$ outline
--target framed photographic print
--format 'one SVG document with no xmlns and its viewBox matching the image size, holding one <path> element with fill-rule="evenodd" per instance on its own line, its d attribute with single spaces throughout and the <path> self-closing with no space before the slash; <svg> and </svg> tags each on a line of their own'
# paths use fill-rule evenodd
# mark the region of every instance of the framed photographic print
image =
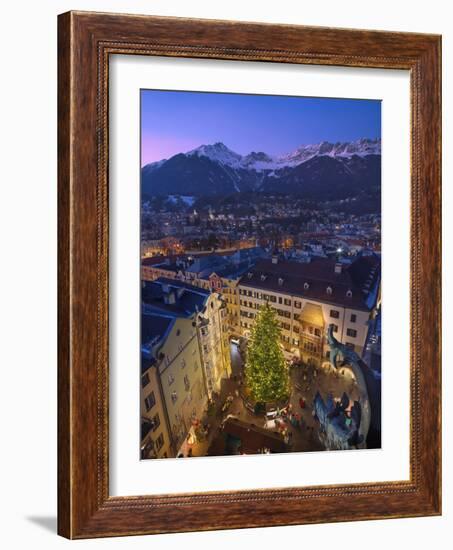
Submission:
<svg viewBox="0 0 453 550">
<path fill-rule="evenodd" d="M 440 246 L 440 37 L 431 35 L 75 12 L 59 16 L 59 534 L 77 538 L 433 515 L 441 513 Z"/>
</svg>

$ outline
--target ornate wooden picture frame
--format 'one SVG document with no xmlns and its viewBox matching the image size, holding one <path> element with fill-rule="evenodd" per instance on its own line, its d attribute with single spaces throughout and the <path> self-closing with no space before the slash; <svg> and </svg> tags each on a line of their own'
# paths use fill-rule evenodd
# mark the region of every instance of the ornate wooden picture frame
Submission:
<svg viewBox="0 0 453 550">
<path fill-rule="evenodd" d="M 324 28 L 78 12 L 70 12 L 59 16 L 58 139 L 59 272 L 58 423 L 58 533 L 69 538 L 81 538 L 298 524 L 437 515 L 441 513 L 441 129 L 441 38 L 433 35 Z M 123 497 L 109 496 L 109 336 L 109 202 L 108 145 L 109 58 L 111 54 L 200 58 L 316 65 L 400 69 L 410 71 L 411 119 L 411 140 L 410 411 L 410 480 L 325 486 Z"/>
</svg>

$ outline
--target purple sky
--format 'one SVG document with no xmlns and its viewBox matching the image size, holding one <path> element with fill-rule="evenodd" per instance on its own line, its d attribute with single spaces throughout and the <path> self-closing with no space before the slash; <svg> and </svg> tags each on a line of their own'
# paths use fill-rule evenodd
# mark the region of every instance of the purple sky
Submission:
<svg viewBox="0 0 453 550">
<path fill-rule="evenodd" d="M 279 155 L 290 152 L 303 144 L 317 143 L 321 141 L 352 141 L 362 137 L 377 138 L 381 136 L 381 102 L 377 100 L 367 100 L 231 94 L 150 90 L 141 90 L 141 143 L 142 165 L 188 151 L 201 145 L 221 142 L 234 151 L 243 155 L 253 151 L 263 151 L 271 155 Z"/>
</svg>

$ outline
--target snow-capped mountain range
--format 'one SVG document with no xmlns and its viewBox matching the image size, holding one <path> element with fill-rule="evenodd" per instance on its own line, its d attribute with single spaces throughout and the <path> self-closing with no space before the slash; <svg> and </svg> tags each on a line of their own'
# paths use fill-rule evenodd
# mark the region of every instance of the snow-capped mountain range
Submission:
<svg viewBox="0 0 453 550">
<path fill-rule="evenodd" d="M 242 168 L 259 170 L 268 169 L 277 169 L 289 166 L 295 166 L 316 156 L 349 157 L 354 155 L 363 156 L 371 154 L 381 155 L 381 140 L 363 138 L 356 141 L 331 143 L 326 141 L 315 144 L 303 145 L 288 154 L 278 157 L 271 156 L 263 152 L 252 152 L 244 156 L 233 151 L 221 142 L 207 145 L 202 145 L 186 153 L 186 156 L 206 157 L 213 161 L 235 168 Z M 146 165 L 150 167 L 160 167 L 168 159 L 165 159 Z"/>
<path fill-rule="evenodd" d="M 269 155 L 264 152 L 252 152 L 246 155 L 237 154 L 221 142 L 201 146 L 188 152 L 175 155 L 170 158 L 151 163 L 142 168 L 142 189 L 146 195 L 159 195 L 180 194 L 197 196 L 212 195 L 221 195 L 239 192 L 272 192 L 295 193 L 299 195 L 319 195 L 322 191 L 335 195 L 342 194 L 348 196 L 355 191 L 358 184 L 380 185 L 380 166 L 381 144 L 380 139 L 363 138 L 357 141 L 337 143 L 321 142 L 317 144 L 303 145 L 288 154 L 279 157 Z"/>
</svg>

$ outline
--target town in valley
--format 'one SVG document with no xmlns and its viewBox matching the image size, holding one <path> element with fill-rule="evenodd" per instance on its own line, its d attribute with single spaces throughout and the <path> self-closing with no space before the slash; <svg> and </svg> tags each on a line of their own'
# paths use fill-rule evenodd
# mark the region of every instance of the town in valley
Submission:
<svg viewBox="0 0 453 550">
<path fill-rule="evenodd" d="M 319 141 L 313 145 L 302 145 L 287 154 L 278 156 L 262 152 L 238 153 L 220 141 L 208 144 L 143 164 L 141 179 L 141 430 L 140 453 L 142 459 L 178 458 L 373 448 L 381 447 L 381 265 L 380 138 L 375 136 L 340 142 Z"/>
</svg>

